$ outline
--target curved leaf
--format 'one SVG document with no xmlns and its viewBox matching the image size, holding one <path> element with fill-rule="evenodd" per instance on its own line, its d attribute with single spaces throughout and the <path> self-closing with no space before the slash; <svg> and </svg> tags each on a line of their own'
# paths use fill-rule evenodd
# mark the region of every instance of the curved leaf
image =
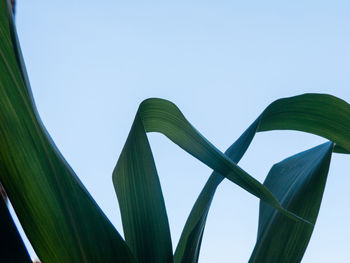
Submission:
<svg viewBox="0 0 350 263">
<path fill-rule="evenodd" d="M 302 131 L 318 135 L 333 141 L 335 144 L 334 152 L 345 153 L 350 153 L 350 105 L 346 102 L 334 96 L 323 94 L 306 94 L 277 100 L 268 106 L 262 114 L 258 131 L 279 130 L 295 130 Z"/>
<path fill-rule="evenodd" d="M 141 119 L 137 116 L 133 124 L 132 128 L 114 171 L 113 174 L 113 181 L 119 202 L 125 238 L 128 245 L 136 257 L 139 263 L 146 262 L 162 263 L 173 262 L 172 246 L 168 220 L 159 180 L 147 137 Z"/>
<path fill-rule="evenodd" d="M 160 186 L 150 147 L 146 137 L 146 132 L 158 132 L 163 134 L 183 149 L 216 171 L 254 195 L 267 202 L 287 216 L 296 220 L 303 220 L 281 207 L 273 195 L 260 183 L 240 168 L 196 131 L 174 104 L 162 99 L 148 99 L 141 103 L 129 136 L 113 173 L 113 181 L 119 202 L 126 241 L 130 248 L 140 262 L 167 262 L 172 261 L 171 252 L 171 243 L 167 216 Z M 244 147 L 238 152 L 232 147 L 232 155 L 240 156 L 245 152 L 246 141 L 250 141 L 251 137 L 239 140 L 238 144 Z M 254 134 L 248 131 L 250 136 Z"/>
<path fill-rule="evenodd" d="M 283 208 L 272 194 L 259 182 L 239 167 L 200 134 L 185 118 L 176 105 L 166 100 L 160 99 L 148 99 L 141 103 L 138 113 L 144 126 L 146 132 L 158 132 L 164 135 L 187 152 L 211 168 L 252 194 L 263 200 L 280 211 L 288 217 L 298 221 L 304 221 L 303 219 L 291 213 Z"/>
<path fill-rule="evenodd" d="M 211 203 L 218 185 L 221 183 L 224 177 L 217 172 L 213 172 L 196 201 L 186 222 L 176 249 L 174 257 L 175 262 L 189 263 L 192 262 L 198 262 L 198 258 L 201 244 L 202 236 L 204 231 L 206 220 L 210 207 Z M 237 164 L 249 146 L 255 134 L 259 122 L 255 121 L 224 154 Z"/>
<path fill-rule="evenodd" d="M 328 142 L 286 159 L 272 167 L 264 183 L 278 199 L 284 207 L 315 224 L 318 215 L 325 186 L 329 168 L 334 143 Z M 290 263 L 297 263 L 301 261 L 312 234 L 313 226 L 289 220 L 267 204 L 260 202 L 260 209 L 258 235 L 255 247 L 249 262 L 254 263 L 266 262 L 273 263 L 283 262 Z"/>
<path fill-rule="evenodd" d="M 280 99 L 270 104 L 251 126 L 247 130 L 239 139 L 244 143 L 237 145 L 234 143 L 230 148 L 234 151 L 241 152 L 240 157 L 232 160 L 238 162 L 248 147 L 256 132 L 272 130 L 297 130 L 312 133 L 327 138 L 336 143 L 333 151 L 341 153 L 350 153 L 350 105 L 346 102 L 334 96 L 323 94 L 305 94 L 288 98 Z M 175 263 L 198 262 L 197 255 L 199 252 L 202 235 L 206 221 L 207 214 L 209 210 L 211 202 L 214 196 L 216 189 L 222 180 L 218 174 L 213 173 L 208 180 L 192 209 L 180 238 L 178 245 L 175 252 Z M 201 227 L 196 226 L 201 225 Z"/>
<path fill-rule="evenodd" d="M 45 262 L 134 262 L 135 260 L 125 242 L 103 213 L 59 152 L 44 128 L 36 111 L 24 70 L 23 60 L 16 40 L 16 36 L 11 15 L 8 10 L 7 1 L 0 1 L 0 180 L 3 184 L 19 219 L 33 247 L 40 259 Z"/>
</svg>

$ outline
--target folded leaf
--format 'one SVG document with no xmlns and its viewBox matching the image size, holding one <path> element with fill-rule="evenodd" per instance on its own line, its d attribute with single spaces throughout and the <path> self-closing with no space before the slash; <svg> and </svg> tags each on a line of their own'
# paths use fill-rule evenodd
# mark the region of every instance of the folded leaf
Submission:
<svg viewBox="0 0 350 263">
<path fill-rule="evenodd" d="M 316 147 L 288 158 L 272 167 L 264 183 L 278 199 L 284 207 L 315 224 L 318 215 L 325 186 L 329 168 L 333 147 L 333 143 L 329 142 Z M 257 241 L 253 252 L 249 262 L 254 263 L 266 262 L 273 263 L 285 262 L 286 263 L 297 263 L 301 261 L 312 234 L 313 226 L 289 220 L 264 202 L 260 202 L 259 224 Z"/>
<path fill-rule="evenodd" d="M 135 262 L 135 259 L 124 241 L 103 213 L 59 152 L 50 138 L 38 117 L 31 94 L 17 40 L 15 29 L 6 1 L 0 1 L 0 180 L 4 186 L 21 223 L 33 247 L 40 259 L 45 262 Z"/>
</svg>

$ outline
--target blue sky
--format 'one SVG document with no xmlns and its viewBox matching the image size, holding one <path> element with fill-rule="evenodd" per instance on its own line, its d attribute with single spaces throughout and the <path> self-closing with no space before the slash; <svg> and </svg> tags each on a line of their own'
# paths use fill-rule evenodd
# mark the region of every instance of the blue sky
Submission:
<svg viewBox="0 0 350 263">
<path fill-rule="evenodd" d="M 278 98 L 313 92 L 332 94 L 350 102 L 350 3 L 346 1 L 113 1 L 69 1 L 17 0 L 17 29 L 38 109 L 43 121 L 58 147 L 106 214 L 122 234 L 122 229 L 118 207 L 111 179 L 111 174 L 125 141 L 139 103 L 148 97 L 161 97 L 175 102 L 194 126 L 215 145 L 223 151 L 249 126 L 268 104 Z M 210 213 L 203 241 L 200 262 L 247 262 L 255 242 L 258 217 L 258 200 L 230 182 L 224 182 L 219 188 Z M 348 210 L 350 179 L 346 173 L 349 169 L 349 156 L 334 154 L 318 221 L 303 262 L 350 262 L 350 256 L 347 252 L 350 241 L 350 214 Z M 211 171 L 159 134 L 149 134 L 164 194 L 174 243 L 176 244 L 189 211 Z M 275 131 L 257 135 L 240 166 L 262 182 L 271 166 L 286 157 L 324 142 L 322 138 L 297 132 Z"/>
</svg>

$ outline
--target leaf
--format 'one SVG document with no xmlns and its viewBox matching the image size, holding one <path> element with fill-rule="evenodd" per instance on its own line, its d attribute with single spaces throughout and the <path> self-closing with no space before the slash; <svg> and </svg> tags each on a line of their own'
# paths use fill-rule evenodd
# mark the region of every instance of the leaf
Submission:
<svg viewBox="0 0 350 263">
<path fill-rule="evenodd" d="M 52 262 L 109 262 L 114 261 L 133 262 L 134 258 L 123 240 L 99 208 L 56 148 L 43 126 L 37 113 L 31 94 L 12 19 L 4 0 L 0 4 L 0 148 L 0 179 L 8 190 L 9 196 L 27 234 L 40 258 Z M 278 202 L 268 190 L 238 167 L 195 131 L 179 112 L 175 106 L 165 101 L 158 101 L 152 100 L 142 104 L 139 112 L 145 132 L 155 131 L 162 132 L 177 144 L 221 174 L 225 176 L 248 191 L 269 203 L 291 218 L 298 218 L 282 208 Z M 350 151 L 345 138 L 336 139 L 336 149 L 340 152 Z M 204 229 L 200 230 L 206 217 L 198 224 L 194 224 L 200 240 Z M 130 209 L 127 203 L 132 203 L 128 195 L 120 195 L 119 199 L 125 198 L 125 208 Z M 158 196 L 158 204 L 163 202 L 160 189 L 153 195 Z M 158 187 L 154 175 L 146 178 L 153 180 L 153 188 Z M 261 126 L 263 131 L 272 128 Z M 272 119 L 277 115 L 271 110 Z M 144 149 L 145 153 L 149 155 L 150 150 Z M 160 217 L 165 211 L 159 211 Z M 164 220 L 163 227 L 168 224 Z M 153 172 L 153 167 L 147 167 Z M 148 147 L 148 143 L 142 143 Z"/>
<path fill-rule="evenodd" d="M 125 238 L 127 243 L 137 259 L 139 263 L 146 262 L 162 263 L 173 262 L 172 244 L 166 211 L 159 180 L 147 137 L 141 119 L 137 116 L 117 164 L 113 174 L 113 182 L 118 198 L 120 207 Z"/>
<path fill-rule="evenodd" d="M 175 262 L 189 263 L 190 262 L 198 262 L 199 253 L 201 244 L 202 237 L 204 230 L 206 221 L 212 200 L 218 185 L 221 183 L 224 177 L 217 172 L 213 172 L 196 201 L 187 220 L 183 230 L 175 252 L 174 259 Z M 255 121 L 239 138 L 225 153 L 233 162 L 237 163 L 242 157 L 249 146 L 255 134 L 259 122 Z"/>
<path fill-rule="evenodd" d="M 264 183 L 278 199 L 284 207 L 315 224 L 318 215 L 325 186 L 329 168 L 334 143 L 328 142 L 288 158 L 279 163 L 274 165 L 270 171 Z M 301 261 L 312 234 L 313 226 L 289 220 L 264 202 L 260 202 L 260 209 L 258 235 L 255 247 L 249 262 L 267 262 L 272 263 L 276 262 L 297 263 Z"/>
<path fill-rule="evenodd" d="M 22 225 L 33 247 L 40 259 L 45 262 L 135 262 L 135 259 L 124 241 L 103 213 L 59 152 L 43 126 L 37 114 L 27 79 L 12 20 L 6 1 L 0 1 L 0 180 L 4 186 Z"/>
<path fill-rule="evenodd" d="M 13 221 L 7 207 L 5 202 L 0 195 L 0 227 L 1 231 L 0 240 L 0 258 L 2 262 L 9 262 L 7 263 L 16 262 L 31 263 L 31 260 L 21 238 Z"/>
<path fill-rule="evenodd" d="M 283 209 L 269 190 L 239 167 L 204 138 L 185 118 L 178 108 L 171 102 L 161 99 L 149 99 L 142 102 L 136 115 L 135 120 L 126 143 L 113 173 L 113 181 L 119 202 L 126 241 L 132 251 L 140 262 L 168 262 L 172 260 L 171 244 L 168 222 L 163 198 L 150 147 L 146 137 L 146 132 L 158 132 L 163 134 L 183 149 L 216 171 L 254 195 L 267 202 L 287 216 L 296 220 L 304 220 Z M 245 145 L 238 153 L 234 148 L 232 155 L 243 155 Z M 243 138 L 238 144 L 246 145 L 247 138 Z M 254 135 L 249 131 L 250 136 Z"/>
<path fill-rule="evenodd" d="M 301 95 L 277 100 L 268 106 L 262 114 L 258 131 L 279 130 L 297 130 L 312 133 L 328 139 L 336 144 L 333 152 L 344 153 L 350 153 L 350 105 L 345 101 L 333 96 L 325 94 L 305 94 Z"/>
<path fill-rule="evenodd" d="M 288 217 L 298 221 L 305 221 L 301 218 L 286 210 L 277 202 L 274 196 L 259 182 L 239 167 L 200 134 L 185 118 L 176 105 L 166 100 L 160 99 L 149 99 L 141 103 L 138 113 L 144 126 L 146 132 L 158 132 L 164 135 L 187 152 L 208 166 L 244 189 L 268 203 L 280 211 Z"/>
<path fill-rule="evenodd" d="M 239 158 L 233 159 L 229 156 L 233 161 L 238 162 L 250 144 L 256 132 L 281 129 L 286 130 L 297 130 L 312 133 L 316 135 L 322 136 L 336 143 L 334 151 L 341 153 L 350 153 L 350 105 L 346 102 L 334 96 L 323 94 L 305 94 L 288 98 L 280 99 L 270 104 L 251 126 L 247 130 L 240 138 L 241 144 L 234 143 L 230 148 L 232 152 L 240 152 Z M 222 179 L 218 174 L 213 173 L 208 180 L 191 211 L 186 223 L 175 252 L 175 263 L 198 262 L 198 256 L 200 248 L 202 236 L 204 229 L 208 212 L 216 190 Z"/>
</svg>

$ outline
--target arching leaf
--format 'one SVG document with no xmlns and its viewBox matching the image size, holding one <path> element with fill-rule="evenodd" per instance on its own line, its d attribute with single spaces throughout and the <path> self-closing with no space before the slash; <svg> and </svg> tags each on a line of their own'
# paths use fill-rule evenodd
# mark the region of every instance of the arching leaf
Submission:
<svg viewBox="0 0 350 263">
<path fill-rule="evenodd" d="M 146 132 L 158 132 L 163 134 L 183 149 L 222 175 L 254 195 L 267 202 L 288 217 L 296 220 L 305 221 L 283 208 L 267 188 L 240 168 L 231 160 L 203 137 L 185 118 L 178 108 L 171 102 L 161 99 L 149 99 L 141 103 L 127 141 L 124 147 L 113 174 L 113 181 L 119 202 L 126 241 L 130 248 L 140 262 L 168 262 L 172 260 L 169 256 L 171 252 L 169 228 L 164 202 L 150 148 L 146 136 Z M 238 142 L 243 148 L 238 151 L 232 147 L 232 154 L 238 157 L 245 152 L 246 142 L 253 135 L 249 129 L 249 138 L 243 138 Z"/>
<path fill-rule="evenodd" d="M 350 153 L 350 105 L 346 102 L 334 96 L 323 94 L 305 94 L 288 98 L 280 99 L 270 104 L 251 126 L 247 130 L 240 138 L 241 144 L 234 143 L 230 148 L 232 152 L 240 152 L 239 158 L 233 159 L 228 155 L 233 161 L 238 162 L 248 147 L 256 132 L 275 130 L 297 130 L 312 133 L 316 135 L 322 136 L 336 143 L 333 151 L 341 153 Z M 200 248 L 202 235 L 205 225 L 208 211 L 216 190 L 222 179 L 217 173 L 213 173 L 208 180 L 192 209 L 180 238 L 175 254 L 175 263 L 193 263 L 198 262 L 198 256 Z"/>
</svg>

